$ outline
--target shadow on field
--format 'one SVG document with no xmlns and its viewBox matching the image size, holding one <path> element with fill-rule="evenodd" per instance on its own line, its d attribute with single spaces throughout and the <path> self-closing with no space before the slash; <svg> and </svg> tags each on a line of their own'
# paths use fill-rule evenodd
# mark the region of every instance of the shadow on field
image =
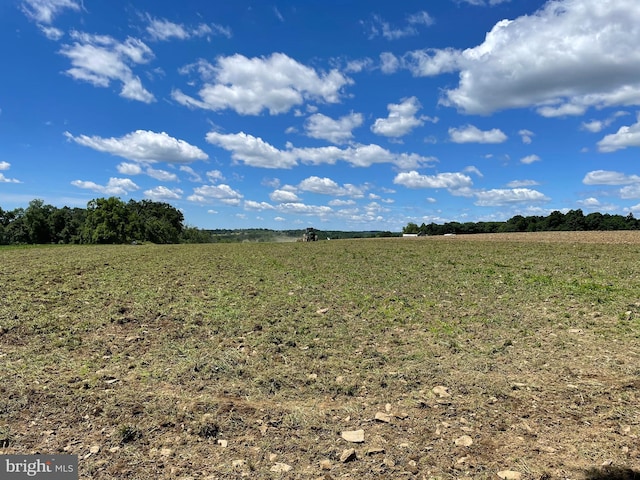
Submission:
<svg viewBox="0 0 640 480">
<path fill-rule="evenodd" d="M 602 468 L 596 468 L 586 471 L 585 476 L 585 480 L 640 480 L 640 472 L 629 468 L 609 467 L 604 467 Z"/>
</svg>

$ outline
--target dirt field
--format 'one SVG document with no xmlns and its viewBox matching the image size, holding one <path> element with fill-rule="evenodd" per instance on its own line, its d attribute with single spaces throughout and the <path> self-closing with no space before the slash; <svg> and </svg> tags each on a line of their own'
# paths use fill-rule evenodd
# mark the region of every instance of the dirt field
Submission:
<svg viewBox="0 0 640 480">
<path fill-rule="evenodd" d="M 640 232 L 558 233 L 409 238 L 298 243 L 154 246 L 54 247 L 0 249 L 0 454 L 69 453 L 80 455 L 80 478 L 107 479 L 341 478 L 494 479 L 640 479 Z"/>
</svg>

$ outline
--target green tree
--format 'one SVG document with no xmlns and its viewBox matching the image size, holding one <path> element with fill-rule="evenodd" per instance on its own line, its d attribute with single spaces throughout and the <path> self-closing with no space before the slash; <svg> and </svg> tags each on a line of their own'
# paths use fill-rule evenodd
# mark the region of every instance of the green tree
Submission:
<svg viewBox="0 0 640 480">
<path fill-rule="evenodd" d="M 24 221 L 29 237 L 29 243 L 40 244 L 51 243 L 53 239 L 51 224 L 52 216 L 56 208 L 50 205 L 45 205 L 43 200 L 39 199 L 35 199 L 30 202 L 24 214 Z"/>
<path fill-rule="evenodd" d="M 127 209 L 126 204 L 116 197 L 111 197 L 107 199 L 103 198 L 94 199 L 90 201 L 87 206 L 87 213 L 81 234 L 82 243 L 106 244 L 127 243 L 128 239 L 127 234 Z"/>
<path fill-rule="evenodd" d="M 405 234 L 415 234 L 419 233 L 419 228 L 417 224 L 415 223 L 410 222 L 403 228 L 402 233 Z"/>
</svg>

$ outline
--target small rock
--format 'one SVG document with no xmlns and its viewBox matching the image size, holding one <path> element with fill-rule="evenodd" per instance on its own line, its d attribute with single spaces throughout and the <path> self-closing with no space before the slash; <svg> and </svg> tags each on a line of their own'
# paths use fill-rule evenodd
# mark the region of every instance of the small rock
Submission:
<svg viewBox="0 0 640 480">
<path fill-rule="evenodd" d="M 237 459 L 232 461 L 232 466 L 236 468 L 238 468 L 243 467 L 246 463 L 246 461 L 241 459 Z"/>
<path fill-rule="evenodd" d="M 321 308 L 316 311 L 317 314 L 326 314 L 329 310 L 329 308 Z"/>
<path fill-rule="evenodd" d="M 605 460 L 601 465 L 602 466 L 611 466 L 613 464 L 613 460 L 611 459 L 607 459 L 609 460 Z"/>
<path fill-rule="evenodd" d="M 90 447 L 89 452 L 92 454 L 97 454 L 100 450 L 100 446 L 96 445 Z"/>
<path fill-rule="evenodd" d="M 269 460 L 270 462 L 274 462 L 277 458 L 277 454 L 273 453 L 270 453 L 269 456 Z"/>
<path fill-rule="evenodd" d="M 341 437 L 345 440 L 349 442 L 356 443 L 360 443 L 364 442 L 364 430 L 357 430 L 353 431 L 344 431 L 341 433 Z"/>
<path fill-rule="evenodd" d="M 340 462 L 345 463 L 351 461 L 356 460 L 357 457 L 355 449 L 351 448 L 351 449 L 344 449 L 340 456 Z"/>
<path fill-rule="evenodd" d="M 506 480 L 520 480 L 522 476 L 521 472 L 507 470 L 503 470 L 498 472 L 498 476 L 503 479 Z"/>
<path fill-rule="evenodd" d="M 224 448 L 228 446 L 228 441 L 223 439 L 218 439 L 217 442 L 217 444 Z"/>
<path fill-rule="evenodd" d="M 452 395 L 448 392 L 448 388 L 444 386 L 437 386 L 432 389 L 432 392 L 442 398 L 450 397 Z"/>
<path fill-rule="evenodd" d="M 383 464 L 387 467 L 391 468 L 395 467 L 396 464 L 395 461 L 389 458 L 385 458 L 383 461 Z"/>
<path fill-rule="evenodd" d="M 270 469 L 271 472 L 281 473 L 285 473 L 290 471 L 294 468 L 293 467 L 287 464 L 283 463 L 275 463 Z"/>
<path fill-rule="evenodd" d="M 327 459 L 320 461 L 320 466 L 321 470 L 331 470 L 332 466 L 331 461 Z"/>
<path fill-rule="evenodd" d="M 313 373 L 312 374 L 308 374 L 307 377 L 308 380 L 317 380 L 318 376 L 317 374 Z"/>
<path fill-rule="evenodd" d="M 386 403 L 385 407 L 385 411 L 388 413 L 390 413 L 392 408 L 392 405 L 390 403 Z"/>
<path fill-rule="evenodd" d="M 410 460 L 407 465 L 406 468 L 407 471 L 415 475 L 416 474 L 417 474 L 419 470 L 417 464 L 415 460 Z"/>
<path fill-rule="evenodd" d="M 163 456 L 167 457 L 172 455 L 173 454 L 173 450 L 169 448 L 162 448 L 160 451 L 160 455 Z"/>
<path fill-rule="evenodd" d="M 455 445 L 458 446 L 463 446 L 468 447 L 472 445 L 473 441 L 471 437 L 467 435 L 464 435 L 454 440 Z"/>
<path fill-rule="evenodd" d="M 382 447 L 371 447 L 366 451 L 366 455 L 369 456 L 371 456 L 377 454 L 381 454 L 385 453 L 385 449 Z"/>
<path fill-rule="evenodd" d="M 108 450 L 112 453 L 115 453 L 119 451 L 120 449 L 120 447 L 119 446 L 115 446 L 113 447 L 112 447 Z"/>
<path fill-rule="evenodd" d="M 375 415 L 375 420 L 386 423 L 390 423 L 391 421 L 391 415 L 387 413 L 379 412 L 378 411 Z"/>
</svg>

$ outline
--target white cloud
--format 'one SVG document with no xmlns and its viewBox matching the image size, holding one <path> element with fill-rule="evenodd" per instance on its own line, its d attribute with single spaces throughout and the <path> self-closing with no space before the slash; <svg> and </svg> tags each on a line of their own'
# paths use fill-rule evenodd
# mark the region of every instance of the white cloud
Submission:
<svg viewBox="0 0 640 480">
<path fill-rule="evenodd" d="M 180 171 L 185 172 L 189 175 L 189 180 L 192 182 L 200 182 L 203 180 L 202 179 L 199 174 L 194 171 L 191 167 L 185 165 L 181 165 L 179 169 Z"/>
<path fill-rule="evenodd" d="M 521 187 L 536 186 L 540 184 L 537 181 L 533 180 L 514 180 L 512 181 L 507 183 L 506 186 L 510 188 L 517 188 Z"/>
<path fill-rule="evenodd" d="M 363 114 L 353 112 L 336 120 L 322 114 L 317 113 L 309 117 L 305 124 L 305 129 L 306 133 L 309 137 L 326 140 L 336 144 L 343 144 L 353 139 L 353 135 L 352 130 L 362 125 L 363 121 Z"/>
<path fill-rule="evenodd" d="M 469 114 L 489 114 L 498 110 L 535 106 L 543 116 L 580 115 L 590 107 L 598 108 L 619 105 L 640 105 L 640 51 L 636 48 L 640 41 L 640 3 L 635 0 L 621 0 L 606 2 L 599 0 L 557 0 L 547 2 L 537 13 L 497 22 L 480 45 L 465 50 L 435 49 L 410 52 L 403 57 L 404 64 L 416 75 L 433 75 L 445 72 L 460 71 L 458 87 L 445 91 L 441 102 Z"/>
<path fill-rule="evenodd" d="M 334 164 L 340 159 L 356 167 L 367 167 L 375 164 L 390 163 L 404 169 L 417 168 L 434 161 L 433 157 L 425 157 L 415 154 L 395 154 L 375 144 L 365 145 L 354 145 L 344 149 L 333 146 L 313 148 L 295 148 L 292 144 L 287 144 L 287 150 L 280 150 L 259 138 L 242 132 L 235 134 L 223 134 L 213 131 L 206 135 L 207 141 L 230 152 L 232 159 L 250 166 L 266 168 L 293 168 L 300 162 L 313 165 Z"/>
<path fill-rule="evenodd" d="M 177 200 L 181 198 L 183 193 L 181 189 L 176 188 L 172 189 L 162 186 L 158 186 L 154 188 L 144 191 L 144 195 L 145 197 L 155 201 L 172 200 Z"/>
<path fill-rule="evenodd" d="M 14 178 L 9 178 L 4 175 L 5 174 L 0 173 L 0 183 L 21 183 L 20 181 Z M 4 161 L 0 161 L 0 171 L 4 171 L 9 170 L 10 166 L 11 166 L 9 162 Z"/>
<path fill-rule="evenodd" d="M 335 199 L 332 200 L 328 202 L 328 206 L 329 205 L 333 207 L 337 207 L 352 206 L 356 204 L 357 203 L 353 200 Z"/>
<path fill-rule="evenodd" d="M 600 152 L 612 152 L 629 147 L 640 147 L 640 114 L 636 123 L 630 126 L 623 126 L 614 134 L 607 135 L 597 144 Z"/>
<path fill-rule="evenodd" d="M 63 31 L 57 28 L 50 26 L 39 25 L 40 30 L 41 30 L 46 37 L 50 40 L 57 41 L 61 39 L 64 35 Z"/>
<path fill-rule="evenodd" d="M 200 108 L 217 111 L 231 109 L 242 115 L 257 115 L 266 109 L 273 115 L 287 112 L 295 106 L 301 105 L 307 100 L 318 100 L 330 103 L 338 103 L 342 95 L 342 88 L 354 82 L 335 69 L 328 72 L 319 72 L 302 64 L 282 53 L 274 53 L 270 56 L 249 58 L 239 54 L 218 58 L 215 65 L 199 62 L 198 70 L 205 85 L 199 91 L 200 100 L 191 97 L 178 90 L 172 91 L 172 96 L 177 102 L 189 107 Z"/>
<path fill-rule="evenodd" d="M 177 175 L 173 173 L 163 170 L 159 169 L 155 169 L 148 167 L 145 172 L 149 176 L 157 180 L 164 181 L 177 181 L 178 179 Z"/>
<path fill-rule="evenodd" d="M 601 202 L 596 198 L 594 197 L 590 197 L 583 200 L 577 201 L 578 204 L 584 207 L 589 208 L 597 208 L 601 206 Z"/>
<path fill-rule="evenodd" d="M 474 205 L 483 206 L 504 206 L 519 203 L 546 202 L 550 199 L 536 190 L 525 188 L 514 188 L 512 189 L 496 189 L 474 192 L 477 199 Z"/>
<path fill-rule="evenodd" d="M 271 200 L 277 203 L 294 203 L 300 200 L 298 196 L 294 191 L 285 189 L 277 189 L 272 192 L 269 196 Z"/>
<path fill-rule="evenodd" d="M 325 216 L 333 211 L 330 207 L 326 206 L 322 206 L 308 205 L 302 203 L 296 202 L 298 203 L 281 203 L 277 208 L 280 212 L 291 214 L 297 214 L 310 215 Z"/>
<path fill-rule="evenodd" d="M 232 205 L 238 205 L 243 195 L 233 189 L 229 185 L 223 184 L 218 185 L 205 185 L 195 188 L 193 195 L 189 196 L 188 200 L 200 203 L 209 203 L 214 200 L 217 200 Z"/>
<path fill-rule="evenodd" d="M 138 175 L 142 173 L 142 169 L 140 165 L 134 163 L 130 163 L 122 162 L 116 168 L 120 174 L 129 175 Z"/>
<path fill-rule="evenodd" d="M 311 176 L 300 182 L 298 186 L 299 190 L 320 194 L 340 196 L 362 197 L 364 194 L 362 189 L 351 184 L 340 185 L 331 179 L 326 177 L 322 178 L 315 176 Z"/>
<path fill-rule="evenodd" d="M 455 143 L 480 143 L 493 144 L 502 143 L 507 140 L 507 136 L 499 129 L 492 129 L 488 131 L 483 131 L 472 125 L 467 125 L 460 128 L 449 128 L 448 132 L 450 136 L 451 141 Z"/>
<path fill-rule="evenodd" d="M 152 163 L 160 161 L 170 163 L 187 163 L 195 161 L 208 159 L 208 155 L 200 149 L 182 140 L 174 138 L 164 132 L 158 133 L 150 131 L 138 130 L 118 138 L 113 137 L 109 138 L 81 135 L 77 137 L 66 131 L 64 136 L 80 145 L 135 161 Z"/>
<path fill-rule="evenodd" d="M 210 35 L 220 35 L 231 38 L 231 31 L 228 27 L 224 27 L 219 25 L 214 25 L 213 28 L 206 24 L 200 24 L 195 27 L 186 27 L 182 24 L 178 24 L 165 19 L 153 18 L 147 14 L 148 25 L 145 29 L 153 40 L 157 40 L 164 41 L 173 39 L 184 40 L 196 37 L 204 37 Z"/>
<path fill-rule="evenodd" d="M 589 131 L 593 133 L 597 133 L 601 131 L 605 128 L 609 126 L 618 118 L 622 116 L 628 115 L 629 112 L 619 111 L 604 119 L 598 120 L 592 120 L 588 122 L 582 122 L 582 129 Z"/>
<path fill-rule="evenodd" d="M 428 117 L 416 117 L 416 114 L 421 107 L 420 103 L 416 97 L 411 97 L 403 100 L 398 104 L 387 104 L 389 114 L 387 118 L 378 118 L 371 127 L 371 131 L 379 135 L 390 137 L 398 137 L 403 136 L 411 132 L 415 128 L 423 125 L 426 120 L 436 123 L 438 118 L 433 119 Z"/>
<path fill-rule="evenodd" d="M 400 65 L 400 60 L 393 54 L 389 52 L 384 52 L 380 54 L 380 67 L 382 72 L 386 74 L 390 74 L 395 72 L 399 69 Z"/>
<path fill-rule="evenodd" d="M 224 176 L 222 172 L 218 170 L 211 170 L 213 171 L 208 171 L 207 170 L 206 175 L 209 180 L 210 181 L 214 183 L 218 181 L 224 180 Z"/>
<path fill-rule="evenodd" d="M 621 198 L 626 199 L 631 199 L 640 198 L 640 184 L 634 184 L 630 185 L 624 187 L 620 189 L 619 194 Z"/>
<path fill-rule="evenodd" d="M 77 80 L 88 82 L 97 87 L 108 87 L 111 81 L 120 81 L 122 85 L 120 96 L 133 100 L 150 103 L 155 101 L 155 97 L 143 87 L 140 78 L 133 74 L 130 65 L 148 63 L 153 57 L 153 53 L 150 48 L 139 39 L 128 37 L 124 42 L 120 42 L 109 36 L 103 35 L 93 35 L 73 31 L 70 36 L 76 41 L 71 45 L 63 45 L 60 53 L 71 60 L 72 67 L 66 71 L 68 75 Z"/>
<path fill-rule="evenodd" d="M 523 129 L 518 132 L 518 133 L 521 137 L 523 143 L 526 144 L 531 144 L 532 142 L 532 138 L 535 134 L 529 130 Z"/>
<path fill-rule="evenodd" d="M 463 172 L 468 173 L 473 173 L 479 177 L 483 178 L 483 175 L 479 169 L 477 167 L 473 166 L 468 166 L 463 169 Z"/>
<path fill-rule="evenodd" d="M 91 190 L 102 194 L 111 195 L 125 195 L 131 191 L 139 190 L 139 188 L 134 182 L 126 178 L 119 178 L 111 177 L 106 185 L 100 185 L 90 181 L 75 180 L 70 183 L 78 188 Z"/>
<path fill-rule="evenodd" d="M 520 159 L 520 162 L 524 164 L 530 164 L 541 160 L 541 158 L 537 155 L 533 154 L 524 157 Z"/>
<path fill-rule="evenodd" d="M 451 173 L 447 172 L 434 175 L 423 175 L 414 170 L 409 172 L 401 172 L 394 178 L 393 183 L 404 186 L 408 188 L 430 188 L 437 189 L 444 188 L 452 192 L 463 190 L 471 187 L 473 183 L 469 176 L 458 172 Z"/>
<path fill-rule="evenodd" d="M 628 175 L 620 172 L 603 170 L 596 170 L 587 173 L 582 182 L 587 185 L 624 185 L 640 183 L 640 176 L 636 175 Z"/>
<path fill-rule="evenodd" d="M 405 25 L 400 27 L 395 27 L 381 18 L 379 15 L 374 15 L 371 22 L 368 22 L 369 32 L 369 38 L 373 38 L 378 36 L 382 36 L 388 40 L 394 40 L 410 36 L 415 36 L 419 34 L 418 26 L 431 26 L 434 22 L 433 18 L 425 11 L 421 11 L 408 16 Z"/>
<path fill-rule="evenodd" d="M 244 208 L 248 210 L 262 211 L 267 210 L 273 210 L 274 206 L 266 202 L 259 202 L 248 200 L 247 199 L 244 203 Z"/>
<path fill-rule="evenodd" d="M 66 9 L 77 11 L 80 11 L 80 4 L 75 0 L 24 0 L 22 4 L 22 11 L 31 19 L 42 24 L 51 24 L 57 15 Z"/>
</svg>

